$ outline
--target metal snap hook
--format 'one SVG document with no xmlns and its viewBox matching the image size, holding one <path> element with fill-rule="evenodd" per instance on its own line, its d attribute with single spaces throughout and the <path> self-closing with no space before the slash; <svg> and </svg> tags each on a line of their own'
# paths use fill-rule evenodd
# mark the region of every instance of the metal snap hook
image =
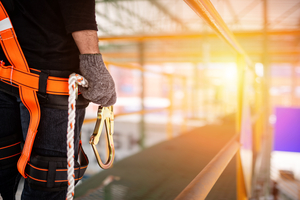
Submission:
<svg viewBox="0 0 300 200">
<path fill-rule="evenodd" d="M 113 114 L 113 106 L 105 107 L 98 106 L 98 112 L 97 119 L 93 134 L 92 135 L 89 142 L 92 146 L 94 152 L 98 163 L 101 168 L 106 169 L 110 168 L 112 166 L 114 159 L 115 154 L 115 150 L 113 140 L 114 115 Z M 107 137 L 108 149 L 108 153 L 107 162 L 103 163 L 100 157 L 97 149 L 96 146 L 98 143 L 103 129 L 103 125 L 105 125 L 105 130 Z"/>
</svg>

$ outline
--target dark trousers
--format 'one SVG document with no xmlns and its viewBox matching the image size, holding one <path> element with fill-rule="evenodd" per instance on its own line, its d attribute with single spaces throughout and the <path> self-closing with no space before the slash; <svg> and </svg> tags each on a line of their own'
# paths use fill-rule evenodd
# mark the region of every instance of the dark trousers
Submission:
<svg viewBox="0 0 300 200">
<path fill-rule="evenodd" d="M 32 151 L 39 155 L 44 156 L 66 157 L 67 153 L 66 139 L 67 129 L 68 111 L 59 109 L 49 108 L 41 106 L 41 118 L 36 137 L 34 143 Z M 18 97 L 15 97 L 0 91 L 0 139 L 15 133 L 21 134 L 25 141 L 29 122 L 29 112 Z M 18 184 L 21 177 L 17 170 L 17 167 L 15 167 L 0 170 L 0 194 L 4 200 L 14 200 Z M 55 192 L 48 192 L 37 190 L 30 188 L 26 180 L 25 179 L 24 188 L 22 194 L 22 200 L 49 200 L 53 199 L 58 200 L 66 200 L 66 190 Z M 74 134 L 75 152 L 78 152 L 79 138 L 80 130 L 84 119 L 85 109 L 76 109 L 76 121 Z"/>
</svg>

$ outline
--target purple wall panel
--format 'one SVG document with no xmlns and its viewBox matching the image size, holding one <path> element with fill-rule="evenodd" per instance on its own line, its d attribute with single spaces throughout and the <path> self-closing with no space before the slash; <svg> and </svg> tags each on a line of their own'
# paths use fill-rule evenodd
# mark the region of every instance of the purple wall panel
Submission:
<svg viewBox="0 0 300 200">
<path fill-rule="evenodd" d="M 300 109 L 298 108 L 277 107 L 276 110 L 276 122 L 275 127 L 274 146 L 274 150 L 279 151 L 300 152 Z"/>
</svg>

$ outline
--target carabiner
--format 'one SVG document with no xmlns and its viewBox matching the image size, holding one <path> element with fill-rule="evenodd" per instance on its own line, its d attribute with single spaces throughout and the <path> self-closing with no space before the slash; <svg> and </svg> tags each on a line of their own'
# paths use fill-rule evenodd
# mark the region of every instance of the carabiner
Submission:
<svg viewBox="0 0 300 200">
<path fill-rule="evenodd" d="M 89 142 L 92 146 L 94 152 L 98 163 L 101 168 L 106 169 L 110 168 L 112 166 L 114 159 L 115 154 L 115 150 L 113 140 L 114 125 L 114 121 L 113 106 L 105 107 L 103 107 L 99 106 L 98 109 L 97 120 L 94 131 L 91 137 Z M 107 160 L 104 165 L 101 159 L 97 150 L 96 145 L 98 144 L 103 127 L 103 123 L 105 126 L 105 130 L 107 137 L 108 147 L 108 151 L 107 156 L 108 154 Z"/>
</svg>

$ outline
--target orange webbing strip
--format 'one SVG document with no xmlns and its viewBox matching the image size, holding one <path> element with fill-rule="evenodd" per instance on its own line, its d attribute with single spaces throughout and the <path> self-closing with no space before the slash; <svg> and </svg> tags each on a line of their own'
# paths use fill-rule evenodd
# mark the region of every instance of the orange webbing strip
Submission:
<svg viewBox="0 0 300 200">
<path fill-rule="evenodd" d="M 22 142 L 18 142 L 4 147 L 1 147 L 0 150 L 3 149 L 9 148 L 10 147 L 15 146 L 21 143 Z"/>
<path fill-rule="evenodd" d="M 36 134 L 40 119 L 40 109 L 37 97 L 36 92 L 29 87 L 19 85 L 19 91 L 21 100 L 28 110 L 30 114 L 30 121 L 26 139 L 25 142 L 22 153 L 18 161 L 17 167 L 21 175 L 26 178 L 25 169 L 28 161 L 29 161 L 33 144 Z M 23 71 L 30 72 L 27 62 L 24 56 L 20 46 L 17 40 L 16 35 L 13 28 L 9 28 L 0 32 L 1 40 L 0 40 L 2 48 L 8 60 L 14 68 L 19 69 Z M 0 19 L 1 21 L 9 17 L 0 1 Z"/>
<path fill-rule="evenodd" d="M 20 86 L 24 86 L 32 89 L 33 90 L 38 91 L 39 87 L 39 75 L 34 73 L 27 72 L 17 68 L 13 68 L 12 66 L 0 66 L 0 78 L 6 81 L 7 82 L 11 82 L 15 84 Z M 47 86 L 46 91 L 48 94 L 61 95 L 68 95 L 68 79 L 66 78 L 61 78 L 57 77 L 49 76 L 47 82 Z"/>
<path fill-rule="evenodd" d="M 7 159 L 18 155 L 22 153 L 20 151 L 19 153 L 5 157 L 1 158 L 0 159 L 1 160 Z"/>
</svg>

